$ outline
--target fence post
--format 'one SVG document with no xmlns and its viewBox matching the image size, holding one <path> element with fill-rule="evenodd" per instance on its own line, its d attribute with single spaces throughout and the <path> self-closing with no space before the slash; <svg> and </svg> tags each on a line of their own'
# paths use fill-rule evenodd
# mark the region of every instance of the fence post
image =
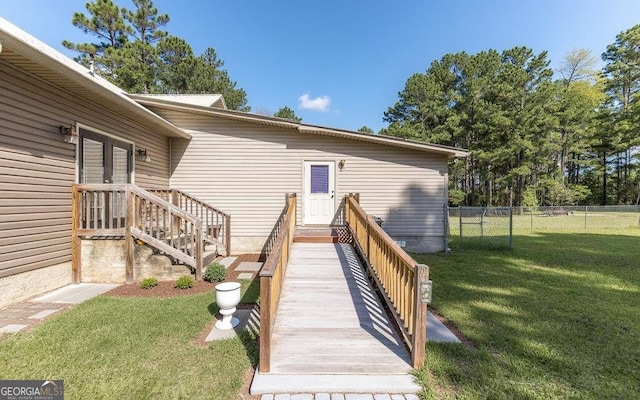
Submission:
<svg viewBox="0 0 640 400">
<path fill-rule="evenodd" d="M 530 207 L 530 228 L 533 229 L 533 207 Z"/>
<path fill-rule="evenodd" d="M 462 214 L 462 207 L 459 206 L 458 208 L 459 218 L 459 226 L 460 238 L 464 237 L 463 236 L 463 231 Z"/>
<path fill-rule="evenodd" d="M 585 206 L 585 213 L 584 226 L 586 230 L 587 228 L 587 220 L 588 206 Z"/>
<path fill-rule="evenodd" d="M 509 209 L 510 213 L 509 218 L 509 247 L 512 248 L 513 246 L 513 209 L 511 206 Z"/>
<path fill-rule="evenodd" d="M 450 233 L 449 220 L 449 208 L 447 203 L 444 203 L 444 251 L 447 252 L 449 248 L 448 243 L 448 238 Z"/>
</svg>

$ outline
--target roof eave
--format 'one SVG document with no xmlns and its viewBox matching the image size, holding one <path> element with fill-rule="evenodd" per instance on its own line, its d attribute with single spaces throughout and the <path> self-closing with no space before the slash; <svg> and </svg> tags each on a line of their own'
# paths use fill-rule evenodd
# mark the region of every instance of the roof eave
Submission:
<svg viewBox="0 0 640 400">
<path fill-rule="evenodd" d="M 56 72 L 68 79 L 90 90 L 122 107 L 126 107 L 135 114 L 154 126 L 161 129 L 166 136 L 174 137 L 191 138 L 184 131 L 127 97 L 126 92 L 102 78 L 94 74 L 86 68 L 12 24 L 0 17 L 0 39 L 21 54 L 48 69 Z"/>
<path fill-rule="evenodd" d="M 385 144 L 393 146 L 444 155 L 448 158 L 460 158 L 467 157 L 469 153 L 465 150 L 453 147 L 425 143 L 388 136 L 365 133 L 304 124 L 290 121 L 285 119 L 248 113 L 239 111 L 181 104 L 167 100 L 157 99 L 140 95 L 130 94 L 129 97 L 146 106 L 190 113 L 196 113 L 263 125 L 279 127 L 289 129 L 294 129 L 303 134 L 313 134 L 346 138 L 348 139 L 380 144 Z"/>
<path fill-rule="evenodd" d="M 465 150 L 453 147 L 423 143 L 389 136 L 343 130 L 334 129 L 317 126 L 300 124 L 299 131 L 302 133 L 307 133 L 348 138 L 349 139 L 388 145 L 421 151 L 426 151 L 445 155 L 449 158 L 462 158 L 466 157 L 470 154 Z"/>
<path fill-rule="evenodd" d="M 254 114 L 232 110 L 202 106 L 182 104 L 168 100 L 148 98 L 142 95 L 129 94 L 130 98 L 145 106 L 177 111 L 181 111 L 189 113 L 195 113 L 221 117 L 233 120 L 241 121 L 259 124 L 263 125 L 280 127 L 290 129 L 296 129 L 300 124 L 279 118 L 271 117 Z"/>
</svg>

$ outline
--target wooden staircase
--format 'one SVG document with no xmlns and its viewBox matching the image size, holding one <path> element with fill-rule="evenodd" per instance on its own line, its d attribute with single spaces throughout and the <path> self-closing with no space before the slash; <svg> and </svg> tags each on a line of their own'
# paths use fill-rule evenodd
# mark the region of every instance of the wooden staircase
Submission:
<svg viewBox="0 0 640 400">
<path fill-rule="evenodd" d="M 73 185 L 72 261 L 74 282 L 80 282 L 81 278 L 80 242 L 82 238 L 100 238 L 104 239 L 125 238 L 126 251 L 126 282 L 133 282 L 134 242 L 152 247 L 155 253 L 165 255 L 175 264 L 187 265 L 192 271 L 197 281 L 201 279 L 203 266 L 212 260 L 222 251 L 228 255 L 230 250 L 230 216 L 199 200 L 179 190 L 173 189 L 157 189 L 148 191 L 131 184 L 121 185 Z"/>
</svg>

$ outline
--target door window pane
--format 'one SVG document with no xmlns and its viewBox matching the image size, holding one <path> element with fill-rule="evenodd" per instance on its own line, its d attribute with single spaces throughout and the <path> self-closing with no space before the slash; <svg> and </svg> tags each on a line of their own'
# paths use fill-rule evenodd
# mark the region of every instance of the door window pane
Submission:
<svg viewBox="0 0 640 400">
<path fill-rule="evenodd" d="M 325 165 L 311 165 L 311 178 L 310 193 L 320 193 L 325 194 L 329 193 L 329 166 Z"/>
<path fill-rule="evenodd" d="M 83 138 L 82 183 L 91 184 L 100 184 L 104 183 L 104 154 L 103 143 L 86 138 Z"/>
<path fill-rule="evenodd" d="M 117 184 L 124 184 L 128 183 L 129 169 L 128 165 L 129 161 L 129 150 L 113 146 L 113 164 L 112 179 L 112 183 Z"/>
</svg>

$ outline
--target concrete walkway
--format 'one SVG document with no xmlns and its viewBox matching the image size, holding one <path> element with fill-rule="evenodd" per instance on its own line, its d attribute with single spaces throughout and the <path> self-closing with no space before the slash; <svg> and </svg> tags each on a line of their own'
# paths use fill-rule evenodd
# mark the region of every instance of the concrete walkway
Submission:
<svg viewBox="0 0 640 400">
<path fill-rule="evenodd" d="M 50 316 L 60 313 L 74 305 L 104 293 L 114 288 L 119 285 L 80 283 L 66 286 L 29 300 L 12 304 L 0 310 L 0 333 L 16 333 L 35 325 Z"/>
<path fill-rule="evenodd" d="M 321 393 L 313 394 L 304 393 L 300 394 L 292 394 L 294 395 L 286 394 L 268 394 L 262 395 L 261 400 L 419 400 L 418 396 L 411 394 L 402 395 L 402 394 L 359 394 L 325 393 Z"/>
</svg>

